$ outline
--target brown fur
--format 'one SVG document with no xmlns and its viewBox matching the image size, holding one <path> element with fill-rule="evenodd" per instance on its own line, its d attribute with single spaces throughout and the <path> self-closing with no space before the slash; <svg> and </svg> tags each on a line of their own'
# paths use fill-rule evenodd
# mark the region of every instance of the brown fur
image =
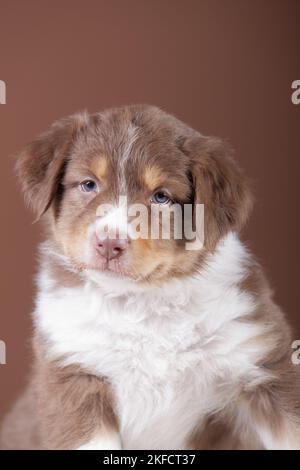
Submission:
<svg viewBox="0 0 300 470">
<path fill-rule="evenodd" d="M 133 240 L 124 271 L 141 282 L 153 283 L 193 273 L 203 265 L 208 254 L 213 252 L 218 241 L 230 230 L 240 230 L 246 221 L 252 206 L 252 199 L 248 181 L 232 159 L 230 148 L 218 139 L 203 136 L 171 116 L 151 106 L 129 106 L 91 115 L 84 113 L 57 122 L 45 133 L 28 146 L 19 159 L 17 168 L 27 202 L 33 209 L 38 219 L 42 218 L 49 243 L 60 253 L 72 261 L 72 269 L 67 271 L 54 257 L 41 255 L 41 263 L 47 263 L 56 280 L 50 289 L 81 284 L 81 272 L 86 268 L 81 256 L 87 229 L 94 217 L 98 205 L 104 202 L 116 202 L 120 193 L 120 181 L 125 173 L 129 203 L 144 203 L 150 211 L 152 191 L 166 189 L 179 205 L 187 203 L 205 203 L 205 240 L 203 250 L 195 253 L 184 250 L 184 240 Z M 245 448 L 261 448 L 254 431 L 256 426 L 266 426 L 279 440 L 284 433 L 299 436 L 300 396 L 299 374 L 289 360 L 290 331 L 280 310 L 272 301 L 270 289 L 259 266 L 252 264 L 247 267 L 248 274 L 239 287 L 255 296 L 257 309 L 241 321 L 265 324 L 265 333 L 251 340 L 252 348 L 265 349 L 265 358 L 257 364 L 265 373 L 265 382 L 257 384 L 242 384 L 242 390 L 237 403 L 217 416 L 208 416 L 205 425 L 194 431 L 187 441 L 187 446 L 194 449 Z M 54 362 L 47 357 L 47 341 L 35 335 L 35 363 L 31 385 L 3 424 L 2 443 L 3 448 L 39 448 L 62 449 L 76 448 L 99 432 L 108 433 L 118 429 L 118 418 L 115 413 L 113 395 L 106 377 L 97 377 L 77 365 L 65 366 L 63 358 Z M 100 191 L 87 195 L 79 191 L 80 183 L 87 178 L 94 178 L 99 185 Z M 130 159 L 124 159 L 128 145 L 128 131 L 135 128 L 138 136 L 130 145 Z M 243 420 L 246 416 L 251 426 L 245 427 Z"/>
<path fill-rule="evenodd" d="M 117 168 L 121 165 L 128 137 L 127 131 L 130 126 L 136 126 L 138 137 L 131 148 L 131 157 L 124 164 L 127 182 L 129 204 L 137 202 L 149 205 L 153 191 L 167 187 L 171 197 L 177 204 L 194 203 L 205 203 L 205 249 L 211 252 L 219 239 L 232 229 L 240 229 L 246 220 L 251 207 L 251 197 L 247 181 L 231 158 L 229 147 L 217 139 L 202 136 L 171 116 L 151 106 L 132 106 L 127 108 L 115 109 L 93 115 L 77 115 L 57 122 L 22 153 L 17 166 L 27 201 L 34 209 L 38 218 L 46 211 L 45 224 L 52 229 L 53 239 L 80 270 L 84 267 L 80 255 L 87 228 L 93 219 L 99 203 L 116 203 L 120 194 L 119 182 L 120 172 Z M 129 267 L 125 271 L 142 280 L 153 281 L 170 277 L 186 275 L 199 268 L 205 254 L 205 250 L 197 254 L 185 250 L 183 241 L 172 240 L 152 240 L 148 244 L 141 240 L 133 241 L 132 252 L 144 250 L 136 265 L 134 255 L 128 261 Z M 94 196 L 83 197 L 77 189 L 80 182 L 89 177 L 96 177 L 102 190 Z M 148 271 L 152 265 L 153 272 Z"/>
<path fill-rule="evenodd" d="M 78 447 L 96 434 L 114 431 L 118 429 L 118 421 L 113 410 L 113 399 L 108 382 L 103 378 L 97 377 L 77 365 L 63 366 L 63 358 L 61 361 L 49 362 L 41 352 L 44 347 L 42 342 L 37 337 L 35 346 L 37 360 L 35 377 L 38 397 L 38 404 L 40 428 L 40 436 L 43 447 L 54 449 L 73 449 Z M 58 409 L 64 410 L 61 414 L 56 413 Z"/>
<path fill-rule="evenodd" d="M 191 158 L 192 162 L 192 175 L 195 191 L 195 201 L 198 203 L 203 203 L 205 207 L 205 243 L 208 249 L 213 249 L 220 238 L 225 235 L 228 230 L 235 230 L 239 231 L 245 223 L 252 208 L 252 196 L 249 190 L 249 182 L 233 160 L 231 154 L 231 150 L 227 144 L 216 138 L 205 138 L 200 139 L 196 137 L 187 141 L 183 147 Z"/>
<path fill-rule="evenodd" d="M 1 449 L 74 449 L 85 443 L 87 439 L 92 438 L 97 434 L 114 432 L 118 430 L 118 420 L 114 412 L 113 398 L 109 384 L 105 378 L 97 377 L 75 364 L 68 366 L 64 366 L 64 359 L 50 362 L 46 355 L 46 341 L 36 335 L 34 342 L 35 356 L 34 368 L 31 381 L 25 393 L 21 397 L 16 406 L 7 416 L 2 428 Z M 34 422 L 31 417 L 35 417 Z"/>
</svg>

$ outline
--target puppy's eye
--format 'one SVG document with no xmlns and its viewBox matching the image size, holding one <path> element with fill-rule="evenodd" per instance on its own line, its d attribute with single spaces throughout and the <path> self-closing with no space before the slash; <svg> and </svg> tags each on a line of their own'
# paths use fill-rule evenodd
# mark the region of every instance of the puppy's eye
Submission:
<svg viewBox="0 0 300 470">
<path fill-rule="evenodd" d="M 86 180 L 81 183 L 80 184 L 80 189 L 84 192 L 97 192 L 98 188 L 97 184 L 95 181 L 91 180 Z"/>
<path fill-rule="evenodd" d="M 163 192 L 159 191 L 152 195 L 151 202 L 152 202 L 156 204 L 167 204 L 171 202 L 172 202 L 169 196 L 168 196 Z"/>
</svg>

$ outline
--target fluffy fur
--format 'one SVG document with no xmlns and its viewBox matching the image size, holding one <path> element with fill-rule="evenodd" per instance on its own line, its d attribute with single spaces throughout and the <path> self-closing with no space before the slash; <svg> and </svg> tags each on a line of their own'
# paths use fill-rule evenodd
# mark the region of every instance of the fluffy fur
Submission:
<svg viewBox="0 0 300 470">
<path fill-rule="evenodd" d="M 73 117 L 58 124 L 31 145 L 20 158 L 19 171 L 27 199 L 44 222 L 48 239 L 41 245 L 36 304 L 33 316 L 35 328 L 34 348 L 35 360 L 30 387 L 4 422 L 1 445 L 5 448 L 94 449 L 204 449 L 300 448 L 299 372 L 290 359 L 290 332 L 283 314 L 273 301 L 271 292 L 260 267 L 241 242 L 237 233 L 246 220 L 252 202 L 246 180 L 229 155 L 227 147 L 218 140 L 203 137 L 174 118 L 153 107 L 139 106 L 112 110 L 92 116 Z M 199 252 L 187 252 L 177 240 L 135 241 L 118 264 L 106 264 L 97 258 L 94 246 L 95 210 L 100 201 L 115 201 L 117 196 L 124 193 L 133 201 L 148 201 L 149 186 L 154 190 L 163 174 L 171 194 L 181 202 L 204 203 L 206 210 L 204 248 Z M 83 203 L 77 187 L 82 177 L 98 173 L 102 189 Z M 33 412 L 32 401 L 37 404 Z"/>
</svg>

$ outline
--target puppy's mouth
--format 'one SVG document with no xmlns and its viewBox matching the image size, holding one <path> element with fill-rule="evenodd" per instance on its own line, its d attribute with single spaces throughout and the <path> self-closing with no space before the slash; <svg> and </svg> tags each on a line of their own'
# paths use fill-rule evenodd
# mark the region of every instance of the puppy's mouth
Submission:
<svg viewBox="0 0 300 470">
<path fill-rule="evenodd" d="M 116 261 L 112 260 L 108 261 L 110 260 L 104 262 L 99 265 L 95 265 L 90 267 L 90 269 L 103 272 L 114 275 L 127 277 L 134 278 L 136 277 L 131 271 L 127 269 L 120 263 Z"/>
<path fill-rule="evenodd" d="M 110 259 L 105 259 L 96 252 L 93 256 L 93 258 L 85 267 L 85 269 L 92 270 L 98 272 L 104 273 L 110 276 L 117 277 L 124 277 L 129 278 L 133 280 L 139 280 L 140 276 L 136 273 L 125 263 L 123 259 L 118 258 Z"/>
</svg>

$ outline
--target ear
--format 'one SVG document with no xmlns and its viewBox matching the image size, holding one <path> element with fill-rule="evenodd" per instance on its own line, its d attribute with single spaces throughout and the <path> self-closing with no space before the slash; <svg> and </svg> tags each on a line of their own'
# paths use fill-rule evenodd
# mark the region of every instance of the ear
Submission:
<svg viewBox="0 0 300 470">
<path fill-rule="evenodd" d="M 194 191 L 194 203 L 204 204 L 204 236 L 205 234 L 204 246 L 211 250 L 215 247 L 217 243 L 224 235 L 230 231 L 239 231 L 245 223 L 250 213 L 252 207 L 253 201 L 248 181 L 232 157 L 230 148 L 222 141 L 218 139 L 210 137 L 203 137 L 199 135 L 197 137 L 188 139 L 185 143 L 185 148 L 191 159 L 191 173 Z"/>
<path fill-rule="evenodd" d="M 82 113 L 61 120 L 54 123 L 49 129 L 28 145 L 17 159 L 16 169 L 21 185 L 27 205 L 35 212 L 37 221 L 48 209 L 58 193 L 59 184 L 62 178 L 69 155 L 77 135 L 83 128 L 87 126 L 88 118 L 87 113 Z"/>
</svg>

